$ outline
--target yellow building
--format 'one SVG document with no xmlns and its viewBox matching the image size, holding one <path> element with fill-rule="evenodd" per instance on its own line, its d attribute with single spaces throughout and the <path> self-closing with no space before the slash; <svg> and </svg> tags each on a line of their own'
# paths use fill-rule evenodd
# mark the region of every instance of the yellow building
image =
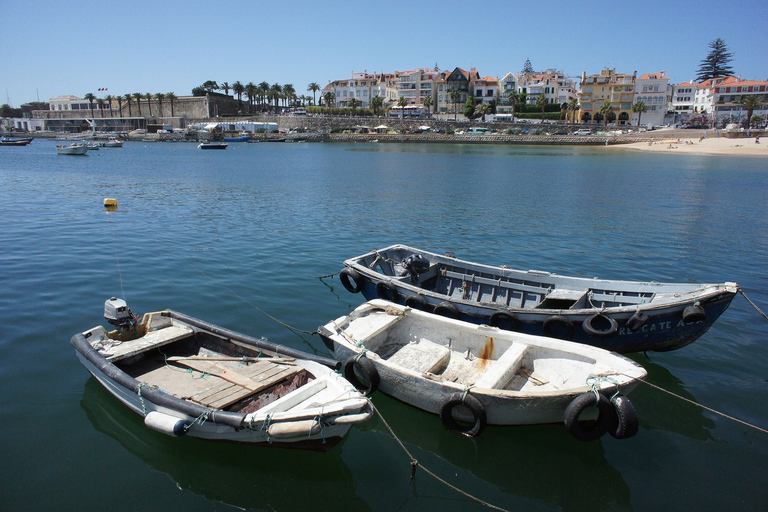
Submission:
<svg viewBox="0 0 768 512">
<path fill-rule="evenodd" d="M 614 69 L 605 68 L 599 74 L 587 76 L 583 71 L 578 96 L 581 109 L 581 120 L 586 123 L 593 122 L 602 124 L 605 120 L 606 124 L 629 124 L 632 114 L 631 110 L 636 78 L 636 71 L 632 74 L 617 74 Z M 606 102 L 610 102 L 613 111 L 607 115 L 607 120 L 600 112 L 600 108 Z"/>
</svg>

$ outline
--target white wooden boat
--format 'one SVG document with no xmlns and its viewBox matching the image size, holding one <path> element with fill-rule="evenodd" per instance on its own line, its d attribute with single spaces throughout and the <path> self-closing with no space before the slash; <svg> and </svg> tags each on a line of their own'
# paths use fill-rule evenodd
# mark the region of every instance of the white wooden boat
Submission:
<svg viewBox="0 0 768 512">
<path fill-rule="evenodd" d="M 120 299 L 113 298 L 105 302 L 105 317 L 119 328 L 110 332 L 99 326 L 72 337 L 71 341 L 81 362 L 106 389 L 131 410 L 142 416 L 147 427 L 174 436 L 187 435 L 204 439 L 275 445 L 324 451 L 330 449 L 342 439 L 353 425 L 367 420 L 373 414 L 369 403 L 353 386 L 336 372 L 338 362 L 234 332 L 173 311 L 146 313 L 140 322 Z"/>
<path fill-rule="evenodd" d="M 508 267 L 479 264 L 402 245 L 393 245 L 346 260 L 340 278 L 345 288 L 352 293 L 360 292 L 368 300 L 378 298 L 478 324 L 488 324 L 523 333 L 549 336 L 591 345 L 622 353 L 651 350 L 666 351 L 680 348 L 699 338 L 727 308 L 738 290 L 737 284 L 732 282 L 716 284 L 640 282 L 569 277 L 547 272 L 514 270 Z"/>
<path fill-rule="evenodd" d="M 580 440 L 594 440 L 607 431 L 618 438 L 629 437 L 637 432 L 637 418 L 626 396 L 647 373 L 642 367 L 628 358 L 599 348 L 555 339 L 516 333 L 485 325 L 475 325 L 377 299 L 363 304 L 351 313 L 321 327 L 319 333 L 336 358 L 344 363 L 344 373 L 351 382 L 368 393 L 376 389 L 423 410 L 440 415 L 444 425 L 449 429 L 469 436 L 480 435 L 486 424 L 511 425 L 564 422 L 569 431 Z M 600 413 L 592 423 L 581 420 L 581 413 L 595 412 L 595 404 Z M 463 425 L 456 419 L 469 421 L 469 425 Z"/>
<path fill-rule="evenodd" d="M 56 147 L 57 154 L 62 155 L 86 155 L 89 149 L 87 143 L 72 143 L 71 145 L 67 146 L 57 144 Z"/>
<path fill-rule="evenodd" d="M 104 142 L 103 146 L 109 148 L 123 147 L 123 142 L 116 138 L 111 138 Z"/>
</svg>

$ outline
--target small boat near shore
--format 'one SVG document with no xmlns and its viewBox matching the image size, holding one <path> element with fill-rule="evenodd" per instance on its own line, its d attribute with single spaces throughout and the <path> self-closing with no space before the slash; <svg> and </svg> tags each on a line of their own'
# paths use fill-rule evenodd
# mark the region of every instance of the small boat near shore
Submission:
<svg viewBox="0 0 768 512">
<path fill-rule="evenodd" d="M 0 146 L 25 146 L 32 142 L 33 138 L 12 138 L 2 137 L 0 140 Z"/>
<path fill-rule="evenodd" d="M 89 149 L 88 144 L 83 142 L 84 143 L 73 143 L 68 146 L 62 145 L 56 145 L 57 154 L 62 155 L 86 155 Z"/>
<path fill-rule="evenodd" d="M 251 138 L 249 134 L 243 134 L 243 135 L 236 137 L 224 137 L 223 141 L 228 142 L 249 142 Z"/>
<path fill-rule="evenodd" d="M 442 255 L 403 245 L 393 245 L 346 260 L 339 279 L 350 293 L 360 292 L 368 300 L 379 298 L 477 324 L 486 324 L 528 334 L 549 336 L 595 346 L 622 353 L 645 351 L 667 351 L 681 348 L 699 338 L 727 308 L 738 291 L 737 284 L 731 282 L 716 284 L 641 282 L 570 277 L 537 270 L 522 271 L 503 266 L 492 266 L 461 260 L 451 255 Z"/>
<path fill-rule="evenodd" d="M 202 142 L 198 145 L 198 149 L 209 150 L 223 150 L 228 147 L 228 143 L 216 142 Z"/>
<path fill-rule="evenodd" d="M 621 355 L 594 347 L 555 339 L 516 333 L 485 325 L 479 326 L 377 299 L 361 305 L 350 314 L 330 322 L 318 330 L 325 344 L 342 364 L 348 380 L 369 394 L 378 389 L 391 396 L 428 412 L 439 414 L 446 429 L 472 437 L 479 435 L 487 424 L 508 425 L 555 423 L 563 422 L 574 437 L 584 441 L 597 439 L 608 431 L 616 438 L 632 437 L 637 431 L 637 416 L 626 396 L 647 373 L 640 365 Z M 598 418 L 583 422 L 581 415 L 596 412 Z"/>
<path fill-rule="evenodd" d="M 146 313 L 140 321 L 121 299 L 112 298 L 104 303 L 105 318 L 118 329 L 108 332 L 102 325 L 75 335 L 70 339 L 82 364 L 108 391 L 131 410 L 143 417 L 147 427 L 172 436 L 187 435 L 203 439 L 238 442 L 326 451 L 341 441 L 353 425 L 368 420 L 373 413 L 368 401 L 334 370 L 340 366 L 336 361 L 251 337 L 172 311 Z"/>
<path fill-rule="evenodd" d="M 123 142 L 116 138 L 111 138 L 109 139 L 103 143 L 103 147 L 110 148 L 118 148 L 123 147 Z"/>
</svg>

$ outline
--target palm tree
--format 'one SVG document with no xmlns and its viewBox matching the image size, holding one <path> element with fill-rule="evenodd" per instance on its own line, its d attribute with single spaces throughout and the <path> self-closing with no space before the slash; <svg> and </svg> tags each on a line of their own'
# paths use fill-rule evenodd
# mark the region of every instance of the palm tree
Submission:
<svg viewBox="0 0 768 512">
<path fill-rule="evenodd" d="M 129 111 L 129 117 L 132 117 L 131 106 L 131 99 L 132 97 L 130 93 L 126 93 L 124 97 L 128 105 Z"/>
<path fill-rule="evenodd" d="M 150 118 L 152 115 L 151 108 L 151 104 L 152 94 L 147 92 L 144 96 L 147 101 L 148 108 Z"/>
<path fill-rule="evenodd" d="M 120 118 L 122 118 L 122 103 L 123 97 L 119 95 L 118 95 L 114 98 L 116 99 L 118 103 L 119 109 Z"/>
<path fill-rule="evenodd" d="M 263 110 L 264 105 L 267 101 L 268 93 L 269 95 L 270 85 L 265 80 L 258 85 L 261 107 Z"/>
<path fill-rule="evenodd" d="M 242 110 L 242 100 L 241 102 L 242 95 L 245 89 L 241 82 L 237 81 L 231 86 L 232 88 L 233 93 L 237 95 L 238 99 L 239 110 Z"/>
<path fill-rule="evenodd" d="M 381 110 L 383 106 L 383 98 L 378 95 L 376 95 L 370 100 L 370 105 L 374 113 L 374 115 L 378 117 L 380 114 Z"/>
<path fill-rule="evenodd" d="M 433 104 L 432 98 L 431 95 L 427 95 L 423 98 L 422 103 L 426 109 L 428 117 L 430 117 L 431 112 L 430 108 Z"/>
<path fill-rule="evenodd" d="M 253 82 L 249 82 L 245 87 L 245 93 L 248 99 L 248 112 L 251 113 L 252 111 L 253 101 L 257 94 L 257 86 Z"/>
<path fill-rule="evenodd" d="M 294 86 L 291 84 L 285 84 L 283 87 L 283 92 L 285 99 L 288 104 L 289 107 L 292 99 L 293 100 L 296 96 L 295 91 L 296 93 Z"/>
<path fill-rule="evenodd" d="M 133 93 L 133 98 L 136 100 L 138 112 L 139 117 L 141 117 L 140 101 L 143 97 L 144 96 L 140 93 L 136 92 L 137 93 Z"/>
<path fill-rule="evenodd" d="M 535 105 L 541 109 L 541 114 L 542 124 L 544 121 L 544 116 L 545 108 L 548 103 L 547 97 L 542 94 L 537 96 L 535 101 Z"/>
<path fill-rule="evenodd" d="M 169 92 L 164 96 L 170 101 L 171 105 L 171 117 L 174 117 L 174 110 L 173 103 L 174 101 L 177 97 L 173 92 Z"/>
<path fill-rule="evenodd" d="M 477 115 L 481 116 L 483 122 L 485 121 L 485 117 L 489 112 L 490 114 L 491 106 L 487 103 L 480 103 L 474 107 L 474 114 Z"/>
<path fill-rule="evenodd" d="M 568 103 L 568 109 L 571 113 L 571 122 L 575 122 L 576 118 L 576 112 L 581 109 L 577 98 L 572 98 Z"/>
<path fill-rule="evenodd" d="M 408 103 L 406 99 L 402 96 L 401 95 L 397 102 L 397 104 L 401 109 L 401 119 L 405 118 L 404 117 L 405 110 L 404 109 L 405 107 Z"/>
<path fill-rule="evenodd" d="M 562 121 L 567 120 L 568 103 L 564 101 L 561 105 L 561 115 L 560 120 Z"/>
<path fill-rule="evenodd" d="M 355 97 L 353 97 L 348 100 L 348 105 L 351 109 L 351 115 L 354 116 L 356 112 L 355 112 L 360 103 Z"/>
<path fill-rule="evenodd" d="M 269 92 L 270 98 L 274 100 L 275 104 L 275 109 L 276 111 L 280 108 L 278 102 L 281 96 L 283 90 L 281 85 L 275 82 L 270 88 Z"/>
<path fill-rule="evenodd" d="M 229 91 L 232 87 L 228 82 L 224 82 L 220 87 L 220 89 L 225 91 L 225 95 L 229 96 Z"/>
<path fill-rule="evenodd" d="M 110 116 L 111 117 L 113 117 L 113 113 L 112 102 L 114 98 L 112 95 L 106 95 L 104 99 L 109 104 Z"/>
<path fill-rule="evenodd" d="M 457 105 L 460 100 L 461 96 L 461 91 L 455 88 L 448 92 L 454 106 L 454 119 L 456 122 L 457 118 L 456 116 L 457 112 Z"/>
<path fill-rule="evenodd" d="M 103 112 L 104 104 L 104 99 L 100 98 L 98 98 L 97 97 L 96 102 L 102 118 L 104 117 L 104 110 Z"/>
<path fill-rule="evenodd" d="M 509 102 L 512 107 L 512 122 L 514 122 L 515 116 L 515 110 L 516 104 L 520 101 L 520 97 L 518 93 L 514 90 L 512 90 L 507 93 L 507 97 Z"/>
<path fill-rule="evenodd" d="M 632 112 L 638 113 L 638 122 L 637 126 L 639 127 L 640 125 L 640 121 L 642 113 L 647 112 L 647 108 L 646 104 L 642 101 L 640 101 L 634 104 L 633 103 L 632 108 L 631 107 Z"/>
<path fill-rule="evenodd" d="M 313 103 L 316 104 L 316 98 L 315 93 L 320 90 L 320 85 L 315 82 L 313 82 L 308 85 L 307 91 L 309 91 L 313 92 Z"/>
<path fill-rule="evenodd" d="M 331 108 L 335 101 L 335 93 L 331 91 L 328 91 L 322 95 L 324 102 L 327 105 L 329 116 L 331 112 Z"/>
<path fill-rule="evenodd" d="M 751 119 L 753 115 L 754 110 L 760 109 L 764 102 L 760 100 L 757 95 L 751 95 L 738 102 L 738 103 L 747 110 L 747 128 L 750 128 Z"/>
<path fill-rule="evenodd" d="M 93 116 L 93 102 L 95 98 L 95 97 L 92 93 L 88 93 L 84 95 L 84 99 L 88 100 L 90 104 L 91 116 L 92 118 Z"/>
<path fill-rule="evenodd" d="M 162 102 L 164 98 L 165 100 L 165 94 L 163 93 L 156 93 L 154 96 L 155 98 L 158 102 L 158 117 L 163 117 L 162 108 Z"/>
<path fill-rule="evenodd" d="M 599 107 L 598 111 L 603 117 L 603 124 L 606 125 L 607 123 L 607 119 L 609 114 L 613 113 L 613 107 L 611 103 L 607 101 L 606 101 Z"/>
</svg>

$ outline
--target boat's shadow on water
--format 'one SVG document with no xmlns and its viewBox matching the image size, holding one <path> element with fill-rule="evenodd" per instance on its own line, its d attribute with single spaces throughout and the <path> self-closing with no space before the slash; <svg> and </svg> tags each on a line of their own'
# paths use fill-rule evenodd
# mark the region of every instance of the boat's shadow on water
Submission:
<svg viewBox="0 0 768 512">
<path fill-rule="evenodd" d="M 356 495 L 353 475 L 341 457 L 339 447 L 324 453 L 213 442 L 190 438 L 173 438 L 147 428 L 140 417 L 130 411 L 107 392 L 92 376 L 85 384 L 81 406 L 95 428 L 120 443 L 123 447 L 146 463 L 150 469 L 168 475 L 182 490 L 188 490 L 209 500 L 247 509 L 292 510 L 316 510 L 318 503 L 332 503 L 340 510 L 370 510 L 365 501 Z M 300 482 L 300 489 L 296 489 L 296 482 Z"/>
</svg>

